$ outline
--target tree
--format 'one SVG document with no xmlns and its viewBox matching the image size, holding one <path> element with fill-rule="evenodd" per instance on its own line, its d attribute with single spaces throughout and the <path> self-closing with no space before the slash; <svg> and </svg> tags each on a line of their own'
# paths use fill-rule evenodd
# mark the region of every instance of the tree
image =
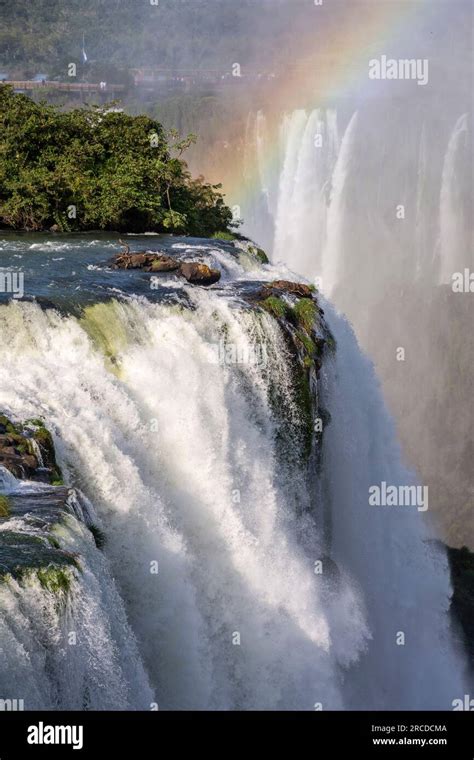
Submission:
<svg viewBox="0 0 474 760">
<path fill-rule="evenodd" d="M 1 85 L 0 93 L 0 223 L 11 228 L 41 230 L 56 225 L 62 230 L 114 229 L 133 232 L 162 231 L 205 236 L 232 226 L 232 213 L 225 204 L 219 186 L 207 184 L 202 178 L 193 180 L 181 156 L 195 140 L 194 134 L 181 141 L 175 131 L 168 135 L 159 122 L 145 115 L 131 116 L 110 107 L 86 107 L 64 112 L 44 103 L 36 104 L 24 95 L 15 95 L 10 87 Z"/>
</svg>

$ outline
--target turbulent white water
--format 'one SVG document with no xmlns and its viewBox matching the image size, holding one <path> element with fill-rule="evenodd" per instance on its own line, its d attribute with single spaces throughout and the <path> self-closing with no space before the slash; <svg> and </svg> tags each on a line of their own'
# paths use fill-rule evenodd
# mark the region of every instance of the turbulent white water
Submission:
<svg viewBox="0 0 474 760">
<path fill-rule="evenodd" d="M 21 418 L 42 414 L 53 433 L 60 460 L 69 480 L 92 500 L 107 538 L 104 561 L 77 520 L 63 540 L 85 557 L 85 569 L 61 618 L 35 586 L 2 590 L 2 646 L 9 666 L 1 674 L 10 691 L 17 667 L 24 669 L 30 703 L 76 707 L 86 680 L 92 707 L 146 708 L 155 698 L 161 709 L 313 709 L 317 702 L 327 709 L 450 707 L 452 699 L 464 694 L 460 662 L 454 654 L 448 629 L 449 580 L 445 557 L 427 542 L 421 515 L 413 508 L 367 507 L 368 486 L 384 479 L 396 484 L 412 482 L 400 461 L 393 431 L 371 370 L 343 319 L 331 314 L 331 325 L 339 345 L 335 365 L 328 359 L 323 378 L 324 403 L 333 417 L 325 438 L 320 489 L 309 494 L 302 473 L 281 468 L 275 443 L 277 421 L 271 403 L 271 384 L 277 384 L 290 410 L 293 404 L 287 352 L 279 326 L 271 317 L 233 308 L 231 301 L 211 292 L 190 291 L 194 311 L 139 300 L 93 306 L 81 321 L 22 302 L 0 308 L 0 407 Z M 256 344 L 265 344 L 268 365 L 216 363 L 213 348 L 223 337 L 248 357 Z M 81 647 L 63 648 L 60 628 L 80 630 Z M 128 628 L 106 564 L 110 565 L 133 635 Z M 406 632 L 405 647 L 395 645 L 397 631 Z M 134 635 L 142 664 L 136 661 Z M 324 572 L 314 572 L 320 559 Z"/>
<path fill-rule="evenodd" d="M 385 408 L 372 365 L 359 349 L 349 325 L 328 310 L 329 322 L 337 337 L 338 345 L 335 362 L 326 366 L 323 401 L 331 411 L 332 418 L 324 443 L 324 470 L 329 498 L 332 556 L 339 566 L 347 569 L 363 590 L 372 640 L 358 667 L 347 675 L 347 698 L 354 709 L 391 709 L 395 707 L 413 709 L 439 709 L 450 705 L 449 694 L 462 688 L 461 659 L 453 649 L 447 613 L 451 592 L 445 551 L 429 541 L 428 527 L 414 506 L 370 506 L 367 499 L 368 487 L 383 482 L 394 485 L 416 484 L 416 480 L 403 464 L 392 421 Z M 404 645 L 395 645 L 396 636 L 404 633 Z"/>
<path fill-rule="evenodd" d="M 34 570 L 20 579 L 9 578 L 0 584 L 0 639 L 1 643 L 0 692 L 2 699 L 23 700 L 24 709 L 35 710 L 123 710 L 150 709 L 154 697 L 142 665 L 134 636 L 127 622 L 123 604 L 110 573 L 108 564 L 96 547 L 91 533 L 73 514 L 80 504 L 72 494 L 70 510 L 55 527 L 51 535 L 62 550 L 79 557 L 79 569 L 68 568 L 70 587 L 66 595 L 45 586 Z M 1 536 L 14 532 L 15 536 L 47 541 L 34 519 L 29 521 L 18 515 L 1 522 L 0 531 Z M 40 484 L 18 481 L 2 468 L 0 475 L 2 490 L 11 496 L 28 494 L 32 496 L 44 493 L 45 487 Z"/>
</svg>

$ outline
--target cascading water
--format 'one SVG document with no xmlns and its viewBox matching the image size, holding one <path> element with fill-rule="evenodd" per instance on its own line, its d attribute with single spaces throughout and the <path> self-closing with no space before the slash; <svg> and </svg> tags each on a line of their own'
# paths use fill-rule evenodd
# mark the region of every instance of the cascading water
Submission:
<svg viewBox="0 0 474 760">
<path fill-rule="evenodd" d="M 380 112 L 362 114 L 357 111 L 347 120 L 342 140 L 339 142 L 336 110 L 316 109 L 310 112 L 299 109 L 282 116 L 279 132 L 279 162 L 265 162 L 262 156 L 271 153 L 272 129 L 262 113 L 252 119 L 252 128 L 247 135 L 249 164 L 258 165 L 258 171 L 252 178 L 268 201 L 265 213 L 272 219 L 273 230 L 272 259 L 313 280 L 317 277 L 326 295 L 337 299 L 337 288 L 346 288 L 356 277 L 360 286 L 370 277 L 375 292 L 385 288 L 387 273 L 398 281 L 410 283 L 415 279 L 432 284 L 451 283 L 452 274 L 472 264 L 468 223 L 470 167 L 468 115 L 460 116 L 451 131 L 444 156 L 434 152 L 433 139 L 441 139 L 427 123 L 410 123 L 407 139 L 403 139 L 394 116 Z M 243 229 L 261 239 L 269 237 L 268 224 L 263 231 L 255 220 Z M 399 168 L 403 161 L 417 169 L 405 178 Z M 384 120 L 384 139 L 373 130 L 377 119 Z M 352 303 L 347 298 L 340 305 L 350 313 Z M 381 179 L 384 171 L 388 174 L 384 185 Z"/>
<path fill-rule="evenodd" d="M 278 449 L 279 411 L 272 398 L 276 388 L 286 413 L 298 417 L 290 358 L 282 327 L 271 315 L 246 307 L 229 282 L 223 291 L 186 290 L 187 306 L 152 303 L 140 296 L 91 305 L 78 317 L 19 302 L 0 307 L 0 407 L 21 418 L 41 414 L 53 432 L 60 461 L 71 483 L 90 499 L 106 534 L 104 560 L 77 520 L 64 532 L 64 548 L 84 555 L 87 569 L 77 575 L 68 613 L 86 643 L 81 649 L 58 649 L 68 679 L 89 683 L 98 656 L 103 670 L 96 675 L 106 695 L 102 704 L 92 685 L 87 690 L 91 706 L 146 709 L 155 698 L 161 709 L 312 709 L 319 703 L 326 709 L 448 707 L 463 692 L 462 665 L 453 650 L 448 628 L 449 582 L 443 554 L 427 543 L 421 517 L 414 508 L 391 513 L 367 505 L 368 487 L 385 479 L 396 484 L 412 482 L 400 462 L 392 428 L 371 372 L 344 320 L 331 313 L 331 328 L 338 344 L 337 359 L 324 359 L 319 394 L 332 419 L 324 435 L 319 483 L 305 478 L 305 466 L 285 467 Z M 60 676 L 46 661 L 50 647 L 56 647 L 62 621 L 52 620 L 53 643 L 35 632 L 22 644 L 20 636 L 1 639 L 9 661 L 22 646 L 31 652 L 31 702 L 60 707 L 78 706 L 79 694 L 49 693 Z M 22 607 L 20 629 L 43 625 L 49 614 L 31 605 L 29 589 L 8 590 Z M 224 338 L 244 361 L 216 361 L 216 348 Z M 10 596 L 2 599 L 7 627 L 13 628 L 18 615 Z M 395 646 L 396 631 L 406 632 L 406 648 Z M 91 651 L 96 621 L 99 631 L 100 651 Z M 252 361 L 256 346 L 265 346 L 264 361 Z M 239 270 L 239 280 L 254 283 L 256 274 Z M 112 571 L 120 598 L 110 584 L 107 567 Z M 279 272 L 269 269 L 263 276 L 273 280 Z"/>
<path fill-rule="evenodd" d="M 472 545 L 474 538 L 470 441 L 467 431 L 469 400 L 472 394 L 472 312 L 469 288 L 474 267 L 472 239 L 472 115 L 458 98 L 441 110 L 437 99 L 428 98 L 419 103 L 407 94 L 407 98 L 339 102 L 336 116 L 342 139 L 333 159 L 317 164 L 321 149 L 311 151 L 311 135 L 318 127 L 307 129 L 308 114 L 300 109 L 278 116 L 280 154 L 273 194 L 277 196 L 273 218 L 273 247 L 268 250 L 272 261 L 285 264 L 291 271 L 305 275 L 347 316 L 363 349 L 372 357 L 383 384 L 384 395 L 395 418 L 404 453 L 425 483 L 429 483 L 433 493 L 431 506 L 441 537 L 452 546 Z M 453 277 L 458 272 L 463 282 L 453 291 Z M 327 189 L 321 195 L 316 191 L 321 185 Z M 320 120 L 329 122 L 329 110 Z M 272 133 L 267 119 L 267 135 Z M 403 360 L 396 354 L 403 349 Z M 268 146 L 267 156 L 274 155 Z"/>
<path fill-rule="evenodd" d="M 450 137 L 444 161 L 440 197 L 440 228 L 439 251 L 440 258 L 439 273 L 439 283 L 451 284 L 453 274 L 462 270 L 469 263 L 469 256 L 473 254 L 469 247 L 472 243 L 467 226 L 467 221 L 463 214 L 463 199 L 465 195 L 462 190 L 462 175 L 470 161 L 467 150 L 468 129 L 467 114 L 460 116 L 454 127 Z"/>
<path fill-rule="evenodd" d="M 431 540 L 427 524 L 421 518 L 416 506 L 369 506 L 367 495 L 369 488 L 382 482 L 396 486 L 415 485 L 416 479 L 403 464 L 392 421 L 385 409 L 372 365 L 360 351 L 350 326 L 329 308 L 326 315 L 339 344 L 335 362 L 327 362 L 324 383 L 323 402 L 331 411 L 332 421 L 327 430 L 324 442 L 324 473 L 329 501 L 332 557 L 339 566 L 345 568 L 363 590 L 372 641 L 356 668 L 346 676 L 347 700 L 353 709 L 372 709 L 375 703 L 379 709 L 440 709 L 444 702 L 443 692 L 462 689 L 461 661 L 452 644 L 452 631 L 447 613 L 450 603 L 451 591 L 445 551 Z"/>
<path fill-rule="evenodd" d="M 357 126 L 357 112 L 352 117 L 346 129 L 336 163 L 332 180 L 331 199 L 328 214 L 328 226 L 326 243 L 323 255 L 323 263 L 321 275 L 324 291 L 329 295 L 333 292 L 341 275 L 341 271 L 344 265 L 343 259 L 344 255 L 344 236 L 343 227 L 345 220 L 345 211 L 348 207 L 348 202 L 346 190 L 346 183 L 353 151 L 354 136 Z"/>
<path fill-rule="evenodd" d="M 280 176 L 273 256 L 273 260 L 285 262 L 295 271 L 311 279 L 321 271 L 322 263 L 321 256 L 326 240 L 327 206 L 329 194 L 329 183 L 338 151 L 337 123 L 335 112 L 316 109 L 308 116 L 305 111 L 297 110 L 290 116 L 285 116 L 281 130 L 281 139 L 283 162 Z M 293 251 L 290 262 L 287 255 L 289 250 Z"/>
<path fill-rule="evenodd" d="M 154 697 L 141 662 L 134 636 L 127 622 L 123 604 L 110 573 L 108 564 L 96 547 L 91 532 L 74 514 L 75 510 L 71 500 L 78 501 L 72 492 L 67 503 L 67 510 L 56 520 L 53 489 L 41 484 L 18 481 L 2 467 L 1 488 L 13 506 L 11 517 L 0 524 L 0 571 L 11 570 L 0 582 L 0 633 L 2 656 L 0 671 L 0 692 L 2 699 L 22 701 L 24 709 L 37 710 L 67 709 L 74 710 L 123 710 L 150 709 Z M 18 574 L 18 561 L 28 550 L 31 566 L 27 572 Z M 63 567 L 54 565 L 58 555 L 64 563 Z M 47 523 L 54 520 L 52 530 L 47 530 Z"/>
</svg>

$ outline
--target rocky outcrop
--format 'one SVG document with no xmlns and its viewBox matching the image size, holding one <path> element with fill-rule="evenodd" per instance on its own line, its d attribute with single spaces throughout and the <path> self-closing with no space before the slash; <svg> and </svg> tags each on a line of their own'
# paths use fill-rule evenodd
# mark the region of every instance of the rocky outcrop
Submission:
<svg viewBox="0 0 474 760">
<path fill-rule="evenodd" d="M 221 276 L 219 270 L 213 269 L 206 264 L 195 262 L 183 262 L 180 267 L 180 274 L 189 282 L 193 284 L 203 285 L 207 286 L 215 283 L 219 281 Z"/>
<path fill-rule="evenodd" d="M 5 492 L 0 494 L 0 582 L 8 582 L 11 578 L 20 583 L 33 576 L 47 590 L 56 594 L 68 593 L 71 582 L 81 568 L 79 555 L 62 548 L 61 539 L 68 520 L 78 521 L 89 529 L 98 548 L 102 548 L 106 537 L 95 523 L 86 502 L 77 490 L 62 485 L 52 437 L 41 420 L 33 419 L 14 423 L 4 415 L 0 415 L 0 488 Z M 25 489 L 19 481 L 30 481 Z"/>
<path fill-rule="evenodd" d="M 269 260 L 264 250 L 255 245 L 251 240 L 243 237 L 234 235 L 233 244 L 236 249 L 261 264 L 270 264 Z"/>
<path fill-rule="evenodd" d="M 249 296 L 249 300 L 267 311 L 280 321 L 290 341 L 296 350 L 298 357 L 306 368 L 313 366 L 319 371 L 321 364 L 321 359 L 324 347 L 334 348 L 334 340 L 324 320 L 324 311 L 319 305 L 315 289 L 306 284 L 279 280 L 265 284 L 255 293 Z"/>
<path fill-rule="evenodd" d="M 4 415 L 0 415 L 0 464 L 8 470 L 17 478 L 34 480 L 54 484 L 62 484 L 62 477 L 60 469 L 56 461 L 54 445 L 51 435 L 40 419 L 30 419 L 21 424 L 14 423 Z"/>
<path fill-rule="evenodd" d="M 451 573 L 451 577 L 453 588 L 453 594 L 451 602 L 451 613 L 460 626 L 462 631 L 471 669 L 474 673 L 474 554 L 466 547 L 459 548 L 446 547 Z"/>
<path fill-rule="evenodd" d="M 135 253 L 125 253 L 117 255 L 112 261 L 112 265 L 114 269 L 140 269 L 147 272 L 171 272 L 179 269 L 180 263 L 175 259 L 163 253 L 147 252 L 139 252 Z"/>
<path fill-rule="evenodd" d="M 266 297 L 277 294 L 286 293 L 293 295 L 299 298 L 305 298 L 312 299 L 315 291 L 314 287 L 305 284 L 282 280 L 277 280 L 263 286 L 262 291 L 263 297 Z"/>
<path fill-rule="evenodd" d="M 151 263 L 150 269 L 145 271 L 158 272 L 171 272 L 179 270 L 180 266 L 179 262 L 175 259 L 167 255 L 164 254 L 156 256 Z"/>
<path fill-rule="evenodd" d="M 182 277 L 189 283 L 204 286 L 209 286 L 219 281 L 221 277 L 220 271 L 200 262 L 182 262 L 175 258 L 164 253 L 148 251 L 138 252 L 130 252 L 127 245 L 127 250 L 123 253 L 117 255 L 111 260 L 111 264 L 114 269 L 135 269 L 156 274 L 173 272 Z"/>
<path fill-rule="evenodd" d="M 271 314 L 279 323 L 283 331 L 289 352 L 293 357 L 293 376 L 292 381 L 295 403 L 299 411 L 296 425 L 291 410 L 286 409 L 277 389 L 274 394 L 274 406 L 279 415 L 287 424 L 282 427 L 280 438 L 286 460 L 291 462 L 303 456 L 308 462 L 313 454 L 316 458 L 322 436 L 322 430 L 328 419 L 326 414 L 319 404 L 318 385 L 318 377 L 322 365 L 324 352 L 334 350 L 335 342 L 324 318 L 324 311 L 319 305 L 316 289 L 303 283 L 277 280 L 263 285 L 256 291 L 247 296 L 247 300 L 254 306 Z M 316 419 L 323 420 L 321 425 L 315 426 Z"/>
<path fill-rule="evenodd" d="M 11 530 L 0 530 L 0 582 L 10 576 L 18 581 L 34 573 L 42 586 L 53 592 L 67 591 L 72 578 L 71 571 L 79 568 L 77 555 L 61 549 L 54 533 L 55 528 L 61 521 L 65 514 L 72 514 L 69 502 L 71 490 L 64 487 L 47 487 L 34 493 L 15 493 L 3 498 L 8 500 L 8 514 L 0 514 L 0 524 L 7 519 L 15 519 L 15 528 Z"/>
</svg>

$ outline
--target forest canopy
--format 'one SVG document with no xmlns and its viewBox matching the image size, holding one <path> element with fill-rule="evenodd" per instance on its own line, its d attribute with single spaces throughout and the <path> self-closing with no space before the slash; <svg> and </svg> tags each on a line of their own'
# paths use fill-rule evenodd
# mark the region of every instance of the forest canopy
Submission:
<svg viewBox="0 0 474 760">
<path fill-rule="evenodd" d="M 136 67 L 218 68 L 228 72 L 235 60 L 245 66 L 252 64 L 271 68 L 277 41 L 285 31 L 294 14 L 292 7 L 297 1 L 304 4 L 308 0 L 260 0 L 256 8 L 255 0 L 161 0 L 72 0 L 0 0 L 0 65 L 12 79 L 12 73 L 22 70 L 25 78 L 42 73 L 63 78 L 67 75 L 67 66 L 71 61 L 81 65 L 83 41 L 89 64 L 96 65 L 100 63 L 123 70 Z M 107 79 L 112 81 L 110 70 Z M 276 15 L 275 6 L 281 10 Z"/>
<path fill-rule="evenodd" d="M 193 180 L 181 155 L 193 141 L 193 135 L 181 141 L 175 133 L 167 133 L 159 122 L 145 115 L 131 116 L 113 109 L 94 106 L 62 111 L 45 103 L 37 104 L 24 95 L 15 94 L 10 86 L 2 85 L 0 89 L 0 224 L 15 229 L 44 230 L 53 226 L 64 231 L 102 229 L 136 232 L 151 231 L 206 236 L 232 227 L 232 212 L 225 204 L 219 185 L 209 185 L 201 177 Z"/>
</svg>

